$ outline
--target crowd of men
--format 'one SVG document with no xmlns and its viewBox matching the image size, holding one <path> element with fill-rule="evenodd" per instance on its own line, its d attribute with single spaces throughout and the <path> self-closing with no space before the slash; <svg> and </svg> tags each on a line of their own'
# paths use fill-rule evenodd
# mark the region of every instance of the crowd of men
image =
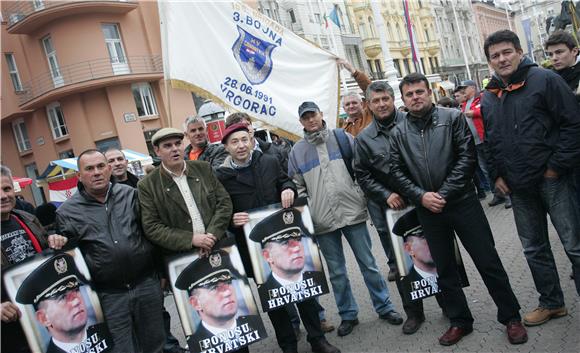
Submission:
<svg viewBox="0 0 580 353">
<path fill-rule="evenodd" d="M 578 49 L 570 35 L 557 31 L 546 43 L 546 49 L 554 63 L 555 72 L 537 66 L 524 56 L 517 35 L 505 29 L 489 35 L 483 48 L 494 75 L 481 94 L 473 81 L 462 82 L 456 93 L 461 102 L 460 109 L 433 105 L 430 84 L 425 76 L 416 73 L 405 76 L 399 86 L 406 112 L 395 108 L 394 88 L 382 81 L 374 82 L 343 60 L 338 63 L 351 72 L 365 94 L 364 102 L 358 94 L 346 93 L 342 102 L 348 117 L 345 129 L 330 129 L 312 96 L 298 107 L 298 121 L 304 128 L 304 137 L 288 151 L 255 136 L 250 117 L 242 112 L 229 115 L 221 145 L 208 143 L 204 119 L 188 118 L 185 131 L 166 127 L 156 132 L 151 141 L 161 164 L 139 180 L 127 171 L 127 161 L 120 150 L 86 150 L 78 156 L 78 192 L 56 210 L 55 233 L 49 236 L 34 216 L 16 209 L 11 171 L 2 166 L 2 268 L 22 261 L 46 248 L 80 248 L 89 269 L 117 352 L 164 352 L 170 344 L 163 306 L 162 278 L 166 278 L 160 259 L 168 255 L 197 250 L 202 259 L 214 251 L 214 245 L 229 232 L 234 234 L 247 276 L 254 277 L 242 227 L 249 222 L 248 210 L 278 202 L 289 208 L 299 196 L 308 198 L 315 237 L 326 262 L 340 320 L 337 335 L 349 335 L 358 323 L 358 305 L 350 284 L 342 240 L 344 236 L 354 254 L 377 316 L 391 325 L 402 325 L 403 334 L 415 334 L 425 320 L 422 301 L 407 299 L 396 266 L 385 211 L 413 205 L 422 230 L 419 241 L 427 241 L 432 259 L 422 271 L 436 269 L 440 291 L 436 298 L 449 322 L 449 328 L 439 339 L 440 345 L 453 345 L 473 331 L 473 319 L 453 255 L 455 234 L 472 259 L 497 308 L 497 320 L 505 326 L 508 342 L 521 345 L 528 340 L 525 326 L 535 326 L 568 314 L 548 237 L 548 213 L 571 263 L 576 289 L 580 296 L 580 109 Z M 492 231 L 480 202 L 489 190 L 495 194 L 491 203 L 512 207 L 516 226 L 539 298 L 538 308 L 523 314 L 495 246 Z M 301 320 L 313 352 L 341 352 L 324 337 L 335 328 L 325 320 L 325 309 L 314 299 L 267 312 L 282 352 L 296 352 Z M 17 322 L 22 313 L 8 298 L 2 287 L 2 352 L 28 352 L 22 329 Z M 387 284 L 373 256 L 367 221 L 369 214 L 388 259 L 390 271 L 386 280 L 395 281 L 406 318 L 397 312 Z M 273 254 L 277 245 L 275 240 L 263 248 L 274 269 L 283 266 Z M 204 288 L 190 287 L 193 304 L 202 301 Z M 192 271 L 204 264 L 195 263 L 187 269 Z M 408 239 L 407 250 L 411 253 L 413 239 Z M 212 312 L 199 313 L 210 321 Z M 231 288 L 223 284 L 223 293 L 231 293 Z M 287 248 L 294 240 L 284 239 Z"/>
</svg>

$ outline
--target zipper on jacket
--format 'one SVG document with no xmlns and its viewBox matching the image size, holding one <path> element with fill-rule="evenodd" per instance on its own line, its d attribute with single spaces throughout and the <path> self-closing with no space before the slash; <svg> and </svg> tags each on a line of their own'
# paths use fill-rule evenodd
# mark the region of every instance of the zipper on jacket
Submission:
<svg viewBox="0 0 580 353">
<path fill-rule="evenodd" d="M 424 138 L 424 131 L 422 128 L 421 133 L 420 131 L 423 146 L 423 150 L 426 163 L 426 168 L 429 180 L 430 185 L 432 190 L 430 191 L 435 191 L 434 188 L 432 181 L 430 172 L 429 167 L 429 161 L 427 157 L 427 153 L 426 146 Z"/>
</svg>

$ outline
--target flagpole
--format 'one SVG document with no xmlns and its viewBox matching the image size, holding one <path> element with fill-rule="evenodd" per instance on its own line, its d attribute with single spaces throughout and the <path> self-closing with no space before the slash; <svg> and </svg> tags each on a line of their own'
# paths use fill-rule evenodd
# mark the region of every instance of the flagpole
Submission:
<svg viewBox="0 0 580 353">
<path fill-rule="evenodd" d="M 465 47 L 461 33 L 462 33 L 459 23 L 454 3 L 454 0 L 451 0 L 451 5 L 454 17 L 456 24 L 457 31 L 459 38 L 463 56 L 464 60 L 465 67 L 467 72 L 468 78 L 470 80 L 472 79 L 471 70 L 470 72 L 469 64 L 466 52 Z"/>
<path fill-rule="evenodd" d="M 341 57 L 338 52 L 338 48 L 334 37 L 333 25 L 333 21 L 331 20 L 329 25 L 330 29 L 331 44 L 333 48 L 334 53 L 337 57 Z M 348 91 L 348 88 L 341 69 L 338 70 L 339 75 L 339 79 L 340 79 L 344 94 Z M 321 4 L 320 0 L 317 1 L 319 11 L 322 11 Z M 326 14 L 326 12 L 323 13 Z"/>
<path fill-rule="evenodd" d="M 163 9 L 163 5 L 161 1 L 157 3 L 160 16 L 160 27 L 162 34 L 162 45 L 164 50 L 162 50 L 162 58 L 164 74 L 164 89 L 166 97 L 166 107 L 167 121 L 168 127 L 173 127 L 173 122 L 171 110 L 171 100 L 169 91 L 170 79 L 167 78 L 170 71 L 169 49 L 168 44 L 168 35 L 166 25 L 163 21 L 167 22 L 166 14 Z"/>
<path fill-rule="evenodd" d="M 383 58 L 385 65 L 385 72 L 386 80 L 393 89 L 395 96 L 395 103 L 397 107 L 403 105 L 400 92 L 398 88 L 399 81 L 397 77 L 397 72 L 394 66 L 394 64 L 387 42 L 384 20 L 380 12 L 379 4 L 375 1 L 370 1 L 371 8 L 373 13 L 374 21 L 380 41 Z"/>
</svg>

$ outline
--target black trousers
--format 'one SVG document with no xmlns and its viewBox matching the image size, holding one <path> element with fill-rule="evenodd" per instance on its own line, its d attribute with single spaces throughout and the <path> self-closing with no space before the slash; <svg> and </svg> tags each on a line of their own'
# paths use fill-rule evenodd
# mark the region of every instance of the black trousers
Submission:
<svg viewBox="0 0 580 353">
<path fill-rule="evenodd" d="M 278 309 L 268 312 L 269 317 L 275 330 L 276 337 L 278 344 L 283 351 L 287 350 L 296 349 L 297 345 L 297 339 L 295 335 L 293 326 L 286 306 Z M 316 300 L 312 298 L 296 304 L 302 322 L 307 332 L 307 339 L 309 343 L 314 343 L 324 337 L 324 333 L 321 328 L 319 317 L 320 306 Z"/>
<path fill-rule="evenodd" d="M 436 214 L 422 207 L 417 208 L 419 218 L 433 258 L 437 266 L 439 287 L 442 291 L 442 299 L 443 308 L 451 322 L 451 326 L 468 328 L 472 327 L 473 318 L 469 309 L 466 298 L 461 286 L 460 278 L 454 255 L 453 241 L 455 232 L 472 259 L 498 309 L 497 316 L 498 321 L 505 325 L 512 320 L 520 320 L 519 311 L 520 307 L 511 287 L 506 273 L 496 250 L 492 233 L 488 221 L 475 193 L 471 192 L 468 196 L 463 199 L 451 202 L 446 205 L 442 213 Z"/>
</svg>

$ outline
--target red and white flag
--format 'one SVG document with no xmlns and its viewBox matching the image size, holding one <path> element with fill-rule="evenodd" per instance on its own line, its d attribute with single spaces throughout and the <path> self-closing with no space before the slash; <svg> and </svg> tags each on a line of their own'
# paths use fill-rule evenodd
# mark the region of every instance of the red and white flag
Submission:
<svg viewBox="0 0 580 353">
<path fill-rule="evenodd" d="M 77 177 L 67 179 L 53 182 L 49 182 L 49 198 L 51 202 L 56 203 L 61 203 L 71 198 L 77 191 L 77 185 L 78 181 Z"/>
</svg>

